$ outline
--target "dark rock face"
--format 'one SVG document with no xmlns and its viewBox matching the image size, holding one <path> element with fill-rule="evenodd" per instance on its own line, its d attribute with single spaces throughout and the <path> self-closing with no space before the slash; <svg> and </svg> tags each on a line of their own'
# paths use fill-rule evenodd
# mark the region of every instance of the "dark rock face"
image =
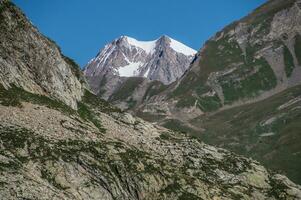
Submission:
<svg viewBox="0 0 301 200">
<path fill-rule="evenodd" d="M 122 37 L 105 46 L 105 48 L 93 59 L 86 65 L 84 72 L 87 79 L 90 84 L 93 91 L 106 99 L 108 99 L 126 78 L 124 77 L 143 77 L 149 80 L 156 80 L 166 84 L 172 83 L 184 74 L 193 58 L 196 51 L 166 36 L 163 36 L 155 41 L 143 42 L 123 35 Z"/>
</svg>

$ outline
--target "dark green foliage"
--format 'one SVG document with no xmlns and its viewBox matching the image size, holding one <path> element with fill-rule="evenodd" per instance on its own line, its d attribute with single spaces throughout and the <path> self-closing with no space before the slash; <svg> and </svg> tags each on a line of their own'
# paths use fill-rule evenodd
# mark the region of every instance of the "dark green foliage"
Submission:
<svg viewBox="0 0 301 200">
<path fill-rule="evenodd" d="M 62 102 L 58 101 L 59 100 L 52 99 L 43 95 L 33 94 L 15 86 L 13 86 L 7 90 L 0 85 L 0 104 L 6 106 L 21 106 L 21 102 L 29 102 L 35 104 L 46 106 L 46 107 L 60 111 L 65 114 L 69 115 L 78 113 L 81 118 L 90 121 L 102 132 L 106 131 L 102 127 L 100 121 L 96 118 L 96 114 L 90 107 L 96 106 L 99 111 L 103 112 L 120 112 L 120 110 L 110 105 L 110 104 L 89 92 L 90 91 L 85 91 L 85 95 L 83 97 L 82 102 L 78 102 L 78 111 L 73 110 L 73 109 Z"/>
<path fill-rule="evenodd" d="M 296 35 L 295 40 L 295 46 L 294 44 L 295 54 L 299 65 L 301 65 L 301 37 L 298 33 L 298 35 Z"/>
<path fill-rule="evenodd" d="M 175 193 L 175 194 L 180 192 L 182 188 L 181 188 L 180 184 L 175 181 L 174 183 L 170 184 L 165 188 L 158 192 L 163 193 L 170 194 Z"/>
<path fill-rule="evenodd" d="M 170 98 L 175 97 L 185 97 L 189 98 L 190 94 L 191 96 L 190 90 L 197 86 L 198 84 L 198 76 L 193 71 L 189 71 L 185 77 L 184 78 L 180 83 L 178 87 L 169 95 Z"/>
<path fill-rule="evenodd" d="M 65 62 L 69 64 L 69 66 L 71 66 L 72 73 L 77 77 L 77 79 L 81 81 L 82 84 L 84 81 L 83 75 L 79 65 L 72 59 L 68 57 L 67 57 L 62 54 L 62 56 L 65 61 Z"/>
<path fill-rule="evenodd" d="M 179 200 L 201 200 L 201 198 L 191 193 L 186 192 L 182 194 L 178 199 Z"/>
<path fill-rule="evenodd" d="M 82 102 L 88 105 L 91 109 L 94 108 L 102 112 L 107 113 L 117 112 L 121 112 L 121 110 L 120 109 L 116 107 L 94 94 L 87 90 L 85 90 L 84 96 L 82 98 Z"/>
<path fill-rule="evenodd" d="M 241 62 L 244 58 L 244 57 L 240 48 L 238 44 L 234 41 L 229 41 L 229 37 L 223 37 L 223 38 L 217 41 L 215 41 L 211 40 L 206 43 L 206 48 L 199 64 L 200 68 L 200 77 L 203 83 L 206 81 L 208 77 L 211 72 L 223 70 L 228 68 L 230 64 Z"/>
<path fill-rule="evenodd" d="M 277 80 L 273 71 L 265 59 L 261 58 L 262 59 L 255 60 L 252 65 L 248 66 L 248 65 L 239 68 L 232 73 L 228 75 L 221 77 L 219 81 L 222 86 L 225 99 L 225 104 L 233 102 L 241 98 L 245 98 L 254 97 L 258 95 L 260 91 L 264 91 L 269 90 L 273 88 L 277 85 Z M 236 80 L 231 76 L 237 77 L 241 77 L 240 79 Z M 259 69 L 254 68 L 258 67 Z"/>
<path fill-rule="evenodd" d="M 89 109 L 89 107 L 83 103 L 79 102 L 78 105 L 78 113 L 82 119 L 84 119 L 88 121 L 91 121 L 101 132 L 105 132 L 105 128 L 104 130 L 101 125 L 99 120 L 96 117 L 94 112 L 93 114 L 93 111 Z"/>
<path fill-rule="evenodd" d="M 208 96 L 200 97 L 198 100 L 198 105 L 201 109 L 203 111 L 207 112 L 214 111 L 221 107 L 222 105 L 220 100 L 217 95 L 213 95 L 215 96 Z"/>
<path fill-rule="evenodd" d="M 287 77 L 290 77 L 292 73 L 295 66 L 294 67 L 294 62 L 293 57 L 289 49 L 285 46 L 283 48 L 284 62 L 285 66 L 285 70 Z"/>
<path fill-rule="evenodd" d="M 197 98 L 192 96 L 188 96 L 190 97 L 184 98 L 179 99 L 176 105 L 176 107 L 182 108 L 185 107 L 189 107 L 194 106 L 197 100 Z"/>
<path fill-rule="evenodd" d="M 49 108 L 55 109 L 67 114 L 71 114 L 75 113 L 75 111 L 65 104 L 61 102 L 42 95 L 34 94 L 26 91 L 22 89 L 15 86 L 10 86 L 12 87 L 7 90 L 2 86 L 0 85 L 0 104 L 4 105 L 5 106 L 21 106 L 21 102 L 30 102 L 34 104 L 43 105 L 48 107 Z"/>
<path fill-rule="evenodd" d="M 171 138 L 169 133 L 163 133 L 160 135 L 160 139 L 165 140 L 170 140 L 170 138 Z"/>
<path fill-rule="evenodd" d="M 134 108 L 136 106 L 137 102 L 136 100 L 133 100 L 133 98 L 130 98 L 130 99 L 126 101 L 128 105 L 128 110 Z"/>
</svg>

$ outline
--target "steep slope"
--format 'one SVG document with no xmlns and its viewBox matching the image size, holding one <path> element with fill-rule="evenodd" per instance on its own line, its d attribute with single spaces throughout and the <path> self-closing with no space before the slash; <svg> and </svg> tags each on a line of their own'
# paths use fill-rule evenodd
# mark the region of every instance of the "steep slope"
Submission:
<svg viewBox="0 0 301 200">
<path fill-rule="evenodd" d="M 28 91 L 35 93 L 44 95 L 51 94 L 51 96 L 66 103 L 74 108 L 77 106 L 76 102 L 80 100 L 82 95 L 82 85 L 79 78 L 80 70 L 78 66 L 71 60 L 63 56 L 55 43 L 41 35 L 38 31 L 26 18 L 20 11 L 19 9 L 13 6 L 7 1 L 1 1 L 0 20 L 0 83 L 8 88 L 14 85 L 21 87 Z"/>
<path fill-rule="evenodd" d="M 77 111 L 66 105 L 66 101 L 57 99 L 56 93 L 45 91 L 45 95 L 30 93 L 19 85 L 6 88 L 0 83 L 0 199 L 127 199 L 136 200 L 147 199 L 151 200 L 158 199 L 172 200 L 179 199 L 301 199 L 301 187 L 293 183 L 284 176 L 269 172 L 256 161 L 239 156 L 225 150 L 210 146 L 189 137 L 149 123 L 122 112 L 86 90 L 77 105 Z M 12 13 L 21 13 L 10 3 L 1 1 L 0 10 Z M 16 51 L 17 46 L 6 47 L 0 51 Z M 41 60 L 46 60 L 48 55 L 39 54 Z M 17 15 L 11 15 L 12 19 L 7 20 L 14 22 Z M 30 55 L 29 60 L 36 59 L 35 55 Z M 7 29 L 0 29 L 2 34 Z M 58 54 L 57 60 L 62 57 Z"/>
<path fill-rule="evenodd" d="M 152 41 L 137 41 L 136 39 L 125 36 L 122 36 L 104 47 L 95 58 L 92 59 L 86 66 L 84 72 L 94 92 L 100 95 L 106 99 L 108 99 L 113 92 L 128 78 L 124 77 L 143 77 L 149 80 L 157 80 L 165 84 L 168 84 L 175 81 L 185 72 L 195 55 L 196 51 L 173 39 L 166 36 L 163 36 L 156 40 Z"/>
<path fill-rule="evenodd" d="M 189 70 L 178 83 L 169 88 L 164 98 L 170 102 L 172 108 L 187 108 L 195 106 L 204 112 L 214 111 L 225 106 L 234 106 L 246 102 L 260 100 L 284 90 L 295 85 L 300 84 L 301 80 L 301 70 L 299 62 L 300 36 L 300 1 L 292 0 L 288 1 L 277 0 L 268 2 L 240 21 L 235 22 L 216 34 L 213 38 L 208 41 L 200 51 L 195 61 Z"/>
<path fill-rule="evenodd" d="M 229 149 L 243 155 L 254 158 L 262 163 L 267 167 L 285 174 L 294 181 L 301 184 L 301 174 L 300 170 L 301 162 L 301 155 L 300 157 L 301 147 L 301 86 L 296 86 L 267 99 L 256 103 L 241 106 L 205 116 L 196 118 L 190 122 L 204 131 L 198 135 L 205 142 L 219 146 L 223 148 Z"/>
<path fill-rule="evenodd" d="M 298 105 L 290 110 L 278 110 L 279 105 L 294 102 L 301 92 L 300 87 L 293 87 L 301 84 L 301 67 L 300 63 L 301 35 L 301 1 L 292 0 L 288 1 L 282 0 L 273 0 L 266 3 L 244 18 L 229 25 L 209 40 L 199 52 L 196 59 L 191 67 L 179 81 L 171 85 L 158 95 L 157 94 L 135 110 L 137 114 L 145 119 L 158 122 L 169 128 L 192 133 L 215 145 L 228 148 L 238 153 L 258 159 L 271 168 L 283 171 L 291 178 L 300 184 L 300 166 L 299 157 L 300 129 L 297 124 L 301 123 L 299 115 Z M 271 118 L 276 120 L 271 124 L 262 125 L 263 121 Z M 286 97 L 291 93 L 290 88 L 294 88 L 294 95 Z"/>
</svg>

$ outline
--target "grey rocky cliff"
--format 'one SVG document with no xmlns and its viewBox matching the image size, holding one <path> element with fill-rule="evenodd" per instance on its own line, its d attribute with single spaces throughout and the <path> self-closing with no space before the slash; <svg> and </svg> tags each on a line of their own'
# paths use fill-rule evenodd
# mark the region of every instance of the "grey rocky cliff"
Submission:
<svg viewBox="0 0 301 200">
<path fill-rule="evenodd" d="M 0 4 L 1 8 L 0 15 L 0 84 L 8 88 L 13 85 L 24 88 L 26 90 L 34 93 L 46 95 L 49 94 L 53 97 L 66 103 L 74 108 L 78 107 L 76 102 L 81 100 L 83 84 L 79 81 L 81 80 L 79 68 L 77 69 L 70 60 L 62 55 L 55 43 L 41 35 L 37 29 L 29 22 L 19 9 L 13 6 L 7 1 L 1 1 Z"/>
</svg>

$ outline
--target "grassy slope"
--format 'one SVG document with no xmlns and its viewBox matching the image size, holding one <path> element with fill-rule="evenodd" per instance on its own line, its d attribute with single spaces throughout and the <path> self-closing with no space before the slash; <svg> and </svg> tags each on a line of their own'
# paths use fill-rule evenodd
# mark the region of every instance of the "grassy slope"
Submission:
<svg viewBox="0 0 301 200">
<path fill-rule="evenodd" d="M 284 173 L 294 181 L 301 184 L 301 170 L 300 172 L 301 163 L 301 100 L 283 109 L 276 109 L 280 106 L 291 100 L 297 100 L 296 96 L 301 98 L 301 86 L 297 86 L 279 94 L 260 102 L 242 106 L 201 117 L 192 121 L 193 125 L 207 129 L 199 135 L 205 142 L 229 149 L 241 154 L 252 157 L 261 162 L 268 167 L 275 170 L 279 170 Z M 267 136 L 261 136 L 264 134 L 271 134 L 272 132 L 275 135 Z"/>
<path fill-rule="evenodd" d="M 92 122 L 101 132 L 105 132 L 102 126 L 100 121 L 95 117 L 97 116 L 96 112 L 99 111 L 107 113 L 114 112 L 121 112 L 119 109 L 112 106 L 108 103 L 86 90 L 81 102 L 78 102 L 78 110 L 76 111 L 70 107 L 63 103 L 54 99 L 41 95 L 31 93 L 24 90 L 20 88 L 13 86 L 7 90 L 2 86 L 0 84 L 0 104 L 6 106 L 17 106 L 21 107 L 23 102 L 29 102 L 31 103 L 45 106 L 49 108 L 57 110 L 67 115 L 78 115 L 84 120 Z M 96 110 L 94 109 L 96 106 Z"/>
<path fill-rule="evenodd" d="M 248 24 L 250 29 L 258 28 L 256 33 L 251 36 L 260 40 L 263 36 L 269 33 L 270 23 L 275 13 L 292 5 L 296 0 L 271 0 L 261 6 L 244 18 L 227 26 L 221 31 L 217 33 L 217 38 L 224 34 L 218 41 L 212 40 L 207 41 L 201 52 L 200 59 L 197 60 L 193 67 L 199 69 L 194 71 L 190 70 L 185 76 L 179 85 L 168 97 L 178 99 L 177 107 L 188 107 L 193 105 L 198 99 L 198 106 L 204 111 L 208 112 L 216 110 L 222 106 L 220 99 L 216 96 L 210 97 L 204 97 L 205 93 L 209 92 L 212 88 L 207 84 L 209 75 L 213 72 L 217 72 L 231 69 L 233 65 L 237 65 L 238 69 L 226 75 L 218 78 L 218 84 L 222 87 L 225 98 L 225 104 L 230 104 L 241 99 L 257 96 L 260 92 L 272 89 L 276 86 L 276 78 L 271 68 L 263 58 L 257 59 L 254 58 L 254 53 L 263 48 L 265 44 L 247 44 L 246 55 L 244 55 L 235 39 L 231 38 L 226 34 L 230 31 L 240 22 Z M 291 58 L 289 52 L 285 51 L 285 55 L 287 68 L 286 70 L 288 77 L 292 72 Z M 280 46 L 279 41 L 274 41 L 275 48 Z M 237 79 L 238 76 L 243 79 Z M 257 73 L 252 73 L 257 70 Z M 297 42 L 299 41 L 297 37 Z"/>
</svg>

